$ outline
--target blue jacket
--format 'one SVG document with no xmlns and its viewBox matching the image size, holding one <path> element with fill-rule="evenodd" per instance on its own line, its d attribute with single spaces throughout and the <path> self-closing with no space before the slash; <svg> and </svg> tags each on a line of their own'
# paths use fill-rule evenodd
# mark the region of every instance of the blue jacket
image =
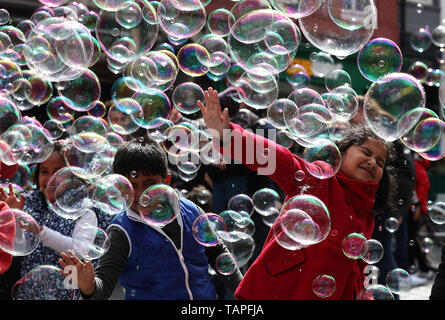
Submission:
<svg viewBox="0 0 445 320">
<path fill-rule="evenodd" d="M 192 227 L 193 223 L 200 213 L 197 207 L 188 199 L 180 198 L 180 216 L 177 220 L 181 231 L 181 246 L 178 250 L 171 239 L 159 228 L 145 223 L 140 216 L 129 210 L 116 216 L 111 224 L 116 225 L 125 231 L 130 244 L 130 250 L 127 262 L 119 280 L 121 284 L 125 289 L 125 299 L 140 300 L 183 300 L 196 299 L 203 300 L 217 299 L 214 287 L 210 280 L 208 273 L 208 260 L 205 252 L 205 248 L 196 241 L 192 233 Z"/>
</svg>

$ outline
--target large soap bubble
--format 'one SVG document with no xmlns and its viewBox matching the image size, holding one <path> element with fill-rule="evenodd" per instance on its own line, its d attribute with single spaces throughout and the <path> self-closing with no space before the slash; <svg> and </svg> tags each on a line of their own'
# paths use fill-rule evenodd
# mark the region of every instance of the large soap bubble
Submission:
<svg viewBox="0 0 445 320">
<path fill-rule="evenodd" d="M 308 41 L 320 50 L 340 58 L 344 58 L 359 51 L 369 40 L 377 26 L 376 22 L 377 14 L 376 8 L 372 0 L 370 0 L 369 5 L 362 9 L 360 15 L 350 15 L 360 19 L 360 23 L 356 25 L 350 30 L 338 24 L 339 19 L 333 19 L 331 13 L 335 7 L 336 1 L 325 1 L 315 12 L 308 16 L 299 19 L 301 30 Z M 334 13 L 334 18 L 339 16 Z M 337 2 L 343 4 L 343 2 L 339 1 Z M 345 21 L 349 24 L 351 22 Z M 349 15 L 343 16 L 348 17 Z"/>
<path fill-rule="evenodd" d="M 110 174 L 96 179 L 95 184 L 97 188 L 95 192 L 95 199 L 96 206 L 100 208 L 104 212 L 111 215 L 114 215 L 124 211 L 131 207 L 134 199 L 134 193 L 133 186 L 126 177 L 118 174 Z"/>
<path fill-rule="evenodd" d="M 388 141 L 393 141 L 399 138 L 407 132 L 411 127 L 406 128 L 398 126 L 399 120 L 408 112 L 419 107 L 424 107 L 425 103 L 425 91 L 419 81 L 409 74 L 401 73 L 393 73 L 379 79 L 373 83 L 366 93 L 364 101 L 364 111 L 366 121 L 375 134 Z"/>
<path fill-rule="evenodd" d="M 148 188 L 141 194 L 138 205 L 140 216 L 148 223 L 160 227 L 164 226 L 175 219 L 179 213 L 180 207 L 178 195 L 174 189 L 167 185 L 161 184 L 157 184 Z"/>
<path fill-rule="evenodd" d="M 32 269 L 18 281 L 13 286 L 11 293 L 14 300 L 73 300 L 75 295 L 74 284 L 67 285 L 66 278 L 62 273 L 61 269 L 55 266 L 47 265 L 39 265 Z"/>
<path fill-rule="evenodd" d="M 80 256 L 85 257 L 90 260 L 94 260 L 99 258 L 107 252 L 110 246 L 110 240 L 106 232 L 100 228 L 90 224 L 86 223 L 83 224 L 73 232 L 72 239 L 73 237 L 73 245 L 75 250 Z"/>
<path fill-rule="evenodd" d="M 38 234 L 40 232 L 38 223 L 36 221 L 32 216 L 21 210 L 17 209 L 8 209 L 0 212 L 0 249 L 14 256 L 25 256 L 31 254 L 36 249 L 40 242 Z"/>
<path fill-rule="evenodd" d="M 115 11 L 102 10 L 99 14 L 99 18 L 96 27 L 96 37 L 104 53 L 111 59 L 125 64 L 130 62 L 147 52 L 152 48 L 157 38 L 159 29 L 157 14 L 153 6 L 149 1 L 143 0 L 135 0 L 130 2 L 125 2 L 126 5 Z"/>
</svg>

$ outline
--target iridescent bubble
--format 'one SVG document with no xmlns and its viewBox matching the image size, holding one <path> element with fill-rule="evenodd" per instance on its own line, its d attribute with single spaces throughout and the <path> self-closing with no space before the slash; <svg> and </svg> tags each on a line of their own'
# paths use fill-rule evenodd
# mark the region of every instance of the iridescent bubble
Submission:
<svg viewBox="0 0 445 320">
<path fill-rule="evenodd" d="M 365 262 L 369 264 L 373 264 L 379 262 L 382 258 L 384 253 L 384 249 L 381 243 L 377 240 L 373 239 L 368 239 L 370 240 L 367 240 L 365 245 L 366 249 L 366 251 L 362 258 Z"/>
<path fill-rule="evenodd" d="M 423 152 L 429 151 L 431 149 L 440 141 L 442 134 L 445 129 L 445 122 L 435 117 L 430 117 L 419 122 L 414 129 L 412 138 L 415 146 L 415 150 Z"/>
<path fill-rule="evenodd" d="M 22 71 L 19 65 L 11 61 L 5 60 L 0 60 L 0 93 L 6 94 L 10 94 L 14 92 L 19 88 L 20 84 L 19 79 L 22 78 Z"/>
<path fill-rule="evenodd" d="M 329 15 L 332 20 L 340 27 L 349 30 L 357 30 L 362 28 L 369 24 L 372 19 L 375 19 L 375 13 L 376 9 L 372 0 L 362 0 L 354 1 L 353 5 L 350 3 L 339 0 L 330 0 L 328 5 Z M 352 5 L 354 9 L 351 9 L 351 5 Z"/>
<path fill-rule="evenodd" d="M 102 118 L 106 115 L 107 109 L 106 105 L 101 101 L 97 100 L 92 103 L 93 105 L 93 107 L 87 111 L 87 114 L 90 116 L 101 118 Z"/>
<path fill-rule="evenodd" d="M 252 197 L 253 204 L 255 209 L 260 215 L 264 216 L 268 216 L 273 215 L 280 212 L 281 207 L 282 203 L 279 195 L 274 189 L 266 188 L 262 188 L 254 193 Z"/>
<path fill-rule="evenodd" d="M 383 285 L 377 284 L 376 285 L 372 285 L 365 289 L 361 291 L 357 297 L 357 300 L 395 300 L 394 296 L 389 288 Z"/>
<path fill-rule="evenodd" d="M 105 254 L 108 250 L 110 246 L 110 240 L 106 232 L 100 228 L 86 223 L 83 224 L 73 232 L 72 239 L 73 237 L 73 245 L 75 250 L 79 255 L 88 259 L 89 260 L 94 260 L 99 258 Z"/>
<path fill-rule="evenodd" d="M 79 134 L 83 132 L 89 132 L 94 133 L 98 135 L 104 136 L 107 132 L 107 128 L 103 122 L 98 118 L 85 115 L 87 116 L 82 116 L 77 118 L 73 123 L 70 128 L 69 132 L 70 136 L 73 136 Z"/>
<path fill-rule="evenodd" d="M 207 20 L 207 27 L 211 33 L 220 36 L 224 37 L 230 34 L 230 25 L 233 25 L 235 18 L 229 10 L 222 8 L 215 10 L 208 15 Z"/>
<path fill-rule="evenodd" d="M 385 278 L 385 283 L 386 285 L 393 293 L 398 294 L 405 292 L 411 289 L 411 281 L 410 274 L 405 270 L 400 268 L 396 268 L 388 272 Z"/>
<path fill-rule="evenodd" d="M 46 112 L 49 118 L 60 122 L 64 124 L 72 122 L 74 119 L 75 111 L 68 106 L 68 102 L 65 97 L 58 96 L 53 98 L 46 104 Z"/>
<path fill-rule="evenodd" d="M 293 64 L 287 69 L 285 74 L 286 80 L 292 87 L 294 89 L 302 88 L 307 87 L 310 83 L 310 77 L 304 67 L 298 64 Z"/>
<path fill-rule="evenodd" d="M 225 275 L 230 275 L 234 273 L 236 271 L 237 267 L 237 263 L 236 263 L 235 259 L 231 253 L 221 253 L 217 258 L 215 264 L 217 270 L 220 274 Z"/>
<path fill-rule="evenodd" d="M 167 185 L 157 184 L 146 189 L 141 195 L 138 202 L 139 214 L 149 224 L 160 227 L 164 226 L 174 220 L 179 213 L 179 197 L 174 189 Z"/>
<path fill-rule="evenodd" d="M 442 70 L 441 69 L 433 68 L 428 68 L 428 71 L 427 78 L 425 79 L 425 83 L 429 86 L 433 86 L 440 87 L 441 82 L 444 74 Z"/>
<path fill-rule="evenodd" d="M 2 8 L 1 10 L 0 8 L 0 25 L 3 25 L 8 23 L 10 19 L 10 15 L 8 11 L 7 10 Z"/>
<path fill-rule="evenodd" d="M 399 224 L 398 219 L 397 219 L 394 217 L 390 217 L 385 220 L 384 225 L 385 229 L 389 232 L 392 233 L 396 232 L 399 227 Z"/>
<path fill-rule="evenodd" d="M 434 45 L 440 48 L 443 48 L 445 45 L 445 26 L 444 24 L 440 24 L 434 28 L 431 33 L 431 40 Z"/>
<path fill-rule="evenodd" d="M 318 226 L 307 213 L 299 209 L 290 209 L 280 214 L 283 216 L 280 220 L 282 230 L 292 239 L 299 243 L 305 245 L 309 245 L 317 243 L 320 236 L 320 231 Z"/>
<path fill-rule="evenodd" d="M 93 204 L 92 200 L 88 196 L 88 189 L 86 180 L 80 177 L 82 176 L 86 176 L 86 174 L 81 168 L 75 167 L 66 167 L 59 170 L 51 176 L 45 190 L 45 198 L 48 205 L 57 215 L 67 219 L 75 220 L 84 214 L 82 210 L 90 208 Z"/>
<path fill-rule="evenodd" d="M 204 101 L 204 91 L 199 85 L 192 82 L 183 82 L 177 86 L 173 92 L 172 96 L 172 100 L 174 105 L 177 110 L 184 114 L 192 114 L 197 112 L 200 110 L 198 104 L 197 106 L 197 101 Z"/>
<path fill-rule="evenodd" d="M 6 130 L 16 124 L 19 124 L 21 121 L 21 112 L 19 109 L 11 100 L 4 96 L 0 96 L 0 134 L 4 133 Z"/>
<path fill-rule="evenodd" d="M 143 111 L 140 105 L 136 100 L 129 98 L 124 98 L 119 100 L 110 107 L 108 111 L 107 119 L 111 129 L 115 132 L 121 135 L 127 135 L 131 134 L 135 132 L 139 129 L 139 125 L 133 119 L 142 119 Z"/>
<path fill-rule="evenodd" d="M 53 119 L 46 121 L 43 125 L 43 127 L 48 131 L 45 131 L 49 133 L 49 138 L 53 140 L 59 139 L 63 134 L 66 131 L 63 126 L 62 123 L 56 120 L 51 120 Z"/>
<path fill-rule="evenodd" d="M 278 83 L 273 74 L 270 73 L 266 68 L 259 67 L 251 73 L 245 72 L 237 82 L 237 88 L 238 94 L 241 100 L 248 105 L 256 109 L 265 109 L 274 103 L 278 97 Z M 263 74 L 261 78 L 254 76 L 258 74 Z"/>
<path fill-rule="evenodd" d="M 335 65 L 333 57 L 329 54 L 322 51 L 320 52 L 314 52 L 310 54 L 311 65 L 311 69 L 314 76 L 321 78 L 326 77 L 324 76 L 332 70 L 333 70 L 337 68 L 337 66 Z"/>
<path fill-rule="evenodd" d="M 245 194 L 237 194 L 230 199 L 227 205 L 227 209 L 235 211 L 239 213 L 245 213 L 250 216 L 253 214 L 254 210 L 254 204 L 252 198 Z"/>
<path fill-rule="evenodd" d="M 334 19 L 330 19 L 330 5 L 333 1 L 325 1 L 315 12 L 310 15 L 299 20 L 301 30 L 306 39 L 314 46 L 323 51 L 342 59 L 352 54 L 357 52 L 368 42 L 377 26 L 377 11 L 375 5 L 370 0 L 370 4 L 364 8 L 366 16 L 355 30 L 350 30 L 338 25 Z M 327 36 L 325 30 L 329 30 L 329 36 Z M 353 15 L 347 15 L 346 18 Z"/>
<path fill-rule="evenodd" d="M 218 234 L 225 239 L 228 237 L 230 238 L 230 234 L 233 232 L 240 232 L 246 234 L 250 236 L 254 234 L 255 230 L 255 224 L 247 212 L 243 211 L 238 212 L 230 209 L 220 212 L 219 216 L 224 220 L 226 226 L 226 230 L 218 232 Z"/>
<path fill-rule="evenodd" d="M 349 74 L 344 70 L 340 69 L 336 69 L 331 71 L 326 75 L 325 80 L 325 86 L 328 91 L 331 91 L 341 86 L 351 86 L 351 78 Z"/>
<path fill-rule="evenodd" d="M 150 2 L 145 0 L 136 0 L 123 3 L 126 4 L 115 11 L 102 10 L 96 26 L 96 37 L 103 51 L 109 58 L 122 63 L 128 63 L 141 56 L 152 48 L 157 38 L 159 28 L 159 24 L 146 22 L 148 21 L 157 21 L 157 14 L 154 8 Z M 141 17 L 140 12 L 143 12 L 144 19 L 140 19 Z"/>
<path fill-rule="evenodd" d="M 315 177 L 321 179 L 327 179 L 333 176 L 340 170 L 341 164 L 341 154 L 338 148 L 335 143 L 329 140 L 325 139 L 321 139 L 317 141 L 317 145 L 312 147 L 306 147 L 303 153 L 303 158 L 305 161 L 305 166 L 308 172 Z"/>
<path fill-rule="evenodd" d="M 392 73 L 400 72 L 403 62 L 403 58 L 402 53 L 398 46 L 391 40 L 384 38 L 376 38 L 366 44 L 360 51 L 357 58 L 357 62 L 359 70 L 364 77 L 372 82 L 382 77 Z"/>
<path fill-rule="evenodd" d="M 422 239 L 421 243 L 421 247 L 424 253 L 425 252 L 426 254 L 430 253 L 434 245 L 434 241 L 430 238 L 428 237 L 426 237 Z"/>
<path fill-rule="evenodd" d="M 221 232 L 220 236 L 224 243 L 227 248 L 232 255 L 239 269 L 247 264 L 253 256 L 255 248 L 255 242 L 251 235 L 244 232 L 238 231 L 233 231 L 229 232 Z"/>
<path fill-rule="evenodd" d="M 186 6 L 174 0 L 161 0 L 160 5 L 157 10 L 157 14 L 160 22 L 160 28 L 171 37 L 179 40 L 191 38 L 200 32 L 205 25 L 206 21 L 206 11 L 202 3 L 198 0 L 189 0 L 192 5 Z"/>
<path fill-rule="evenodd" d="M 366 241 L 367 241 L 363 234 L 356 233 L 353 233 L 349 234 L 343 239 L 342 244 L 342 249 L 345 256 L 351 259 L 361 259 L 364 255 L 366 252 L 367 247 L 366 246 Z"/>
<path fill-rule="evenodd" d="M 14 256 L 25 256 L 31 254 L 36 249 L 40 242 L 40 239 L 38 235 L 39 229 L 39 225 L 33 217 L 22 210 L 18 209 L 8 209 L 0 212 L 0 228 L 1 232 L 0 243 L 0 249 Z"/>
<path fill-rule="evenodd" d="M 433 119 L 438 119 L 437 113 L 428 108 L 416 108 L 406 113 L 399 121 L 398 125 L 404 128 L 409 128 L 405 135 L 400 138 L 401 142 L 410 149 L 417 152 L 427 151 L 433 147 L 439 141 L 441 128 L 439 123 L 433 124 L 430 126 L 426 125 Z M 421 126 L 417 130 L 417 125 L 426 120 L 428 120 L 425 127 Z M 433 134 L 429 137 L 424 134 Z M 436 129 L 432 131 L 427 129 Z M 414 132 L 416 132 L 416 136 L 414 136 Z"/>
<path fill-rule="evenodd" d="M 102 211 L 110 215 L 114 215 L 124 211 L 131 207 L 134 199 L 134 193 L 133 186 L 126 177 L 118 174 L 108 174 L 108 175 L 95 179 L 96 190 L 95 193 L 95 203 Z"/>
<path fill-rule="evenodd" d="M 398 126 L 398 122 L 405 113 L 411 110 L 425 105 L 425 91 L 419 81 L 409 74 L 401 73 L 394 73 L 383 77 L 373 83 L 366 93 L 364 101 L 364 111 L 366 121 L 375 134 L 388 141 L 393 141 L 404 135 L 409 128 L 405 128 Z"/>
<path fill-rule="evenodd" d="M 413 33 L 410 39 L 410 44 L 412 49 L 420 53 L 424 52 L 426 50 L 431 46 L 432 42 L 431 34 L 427 28 L 420 28 L 414 33 Z"/>
<path fill-rule="evenodd" d="M 88 69 L 84 69 L 81 73 L 76 79 L 69 81 L 66 86 L 62 89 L 58 90 L 59 95 L 65 98 L 65 102 L 67 103 L 70 108 L 76 111 L 86 111 L 94 107 L 94 102 L 100 99 L 101 93 L 101 86 L 98 78 L 94 72 Z"/>
<path fill-rule="evenodd" d="M 192 226 L 192 231 L 193 235 L 198 242 L 202 245 L 206 247 L 210 247 L 215 246 L 219 243 L 218 233 L 222 231 L 226 231 L 225 221 L 218 215 L 213 213 L 208 213 L 197 217 Z"/>
<path fill-rule="evenodd" d="M 267 118 L 270 123 L 276 128 L 283 129 L 287 128 L 284 117 L 284 114 L 290 110 L 290 112 L 297 112 L 298 109 L 296 103 L 291 100 L 286 98 L 282 98 L 276 100 L 267 110 Z"/>
<path fill-rule="evenodd" d="M 62 269 L 55 266 L 47 265 L 39 265 L 32 269 L 14 284 L 11 291 L 12 298 L 15 300 L 73 300 L 75 295 L 74 284 L 70 287 L 66 285 L 66 278 L 62 273 Z"/>
<path fill-rule="evenodd" d="M 203 75 L 208 72 L 208 66 L 201 61 L 210 61 L 210 55 L 206 49 L 202 46 L 198 44 L 192 43 L 183 46 L 178 52 L 177 57 L 179 64 L 180 69 L 186 74 L 193 77 L 198 77 Z"/>
<path fill-rule="evenodd" d="M 199 141 L 198 133 L 189 127 L 182 124 L 178 124 L 167 128 L 164 132 L 166 139 L 162 142 L 162 146 L 169 155 L 174 157 L 178 157 L 186 155 L 197 148 Z"/>
<path fill-rule="evenodd" d="M 430 219 L 436 224 L 440 225 L 445 223 L 445 202 L 443 202 L 437 201 L 439 202 L 432 203 L 427 206 L 427 213 Z"/>
<path fill-rule="evenodd" d="M 327 298 L 331 296 L 335 292 L 336 286 L 336 282 L 335 280 L 332 276 L 324 274 L 318 276 L 313 280 L 312 285 L 312 290 L 318 298 Z"/>
<path fill-rule="evenodd" d="M 418 81 L 423 82 L 425 81 L 428 75 L 428 66 L 424 63 L 420 61 L 416 61 L 408 67 L 407 73 L 411 75 L 418 80 Z"/>
<path fill-rule="evenodd" d="M 305 177 L 305 172 L 302 170 L 297 170 L 295 174 L 295 180 L 299 181 L 303 181 Z"/>
<path fill-rule="evenodd" d="M 169 127 L 173 126 L 173 122 L 167 119 L 161 118 L 155 118 L 157 119 L 153 119 L 150 123 L 150 127 L 147 131 L 147 135 L 159 143 L 163 142 L 167 137 L 165 134 L 165 132 Z"/>
<path fill-rule="evenodd" d="M 294 215 L 290 215 L 290 222 L 294 221 L 299 222 L 300 220 L 303 222 L 300 226 L 298 223 L 290 224 L 295 226 L 294 231 L 300 231 L 304 232 L 300 234 L 294 233 L 294 240 L 298 241 L 304 240 L 304 244 L 314 244 L 323 241 L 327 236 L 330 230 L 331 224 L 329 213 L 329 211 L 323 202 L 318 198 L 311 195 L 299 195 L 291 198 L 285 202 L 281 210 L 281 215 L 284 215 L 288 210 L 293 210 Z M 308 215 L 308 218 L 302 219 L 305 215 Z M 293 216 L 297 217 L 299 219 L 292 219 Z M 313 237 L 307 237 L 307 235 L 311 236 Z M 287 234 L 289 237 L 290 233 Z M 298 235 L 298 240 L 296 238 Z"/>
<path fill-rule="evenodd" d="M 268 221 L 267 221 L 271 227 L 271 231 L 270 231 L 278 245 L 288 250 L 292 250 L 293 251 L 298 250 L 306 246 L 304 246 L 304 245 L 290 237 L 289 237 L 288 233 L 284 231 L 282 225 L 284 224 L 280 223 L 287 218 L 284 215 L 280 214 L 274 218 L 274 219 L 273 223 Z M 273 216 L 270 217 L 274 217 L 274 214 Z"/>
<path fill-rule="evenodd" d="M 153 125 L 153 120 L 160 117 L 167 119 L 169 118 L 171 111 L 171 103 L 169 98 L 163 91 L 156 89 L 146 89 L 146 90 L 135 93 L 132 97 L 133 100 L 139 104 L 142 109 L 142 113 L 135 112 L 131 112 L 130 115 L 134 123 L 143 128 L 148 129 Z"/>
</svg>

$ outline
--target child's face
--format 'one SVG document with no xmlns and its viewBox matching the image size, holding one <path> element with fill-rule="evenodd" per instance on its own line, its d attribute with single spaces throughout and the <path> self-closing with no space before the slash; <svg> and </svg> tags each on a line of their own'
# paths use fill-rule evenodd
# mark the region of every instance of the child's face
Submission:
<svg viewBox="0 0 445 320">
<path fill-rule="evenodd" d="M 364 144 L 358 146 L 354 145 L 348 148 L 342 157 L 342 164 L 341 169 L 344 173 L 344 174 L 350 178 L 362 181 L 368 181 L 378 183 L 382 177 L 386 159 L 387 157 L 387 149 L 383 143 L 378 140 L 370 137 Z"/>
<path fill-rule="evenodd" d="M 39 186 L 41 191 L 44 192 L 49 181 L 52 176 L 59 170 L 65 167 L 66 165 L 63 158 L 61 154 L 57 152 L 53 152 L 49 158 L 40 164 L 39 171 L 39 176 L 38 180 Z"/>
<path fill-rule="evenodd" d="M 130 176 L 127 177 L 131 183 L 135 194 L 133 204 L 132 202 L 131 208 L 133 211 L 138 212 L 138 205 L 139 199 L 143 192 L 149 187 L 156 184 L 169 184 L 171 176 L 169 175 L 164 179 L 161 175 L 157 174 L 153 175 L 144 175 L 140 170 L 135 178 Z"/>
</svg>

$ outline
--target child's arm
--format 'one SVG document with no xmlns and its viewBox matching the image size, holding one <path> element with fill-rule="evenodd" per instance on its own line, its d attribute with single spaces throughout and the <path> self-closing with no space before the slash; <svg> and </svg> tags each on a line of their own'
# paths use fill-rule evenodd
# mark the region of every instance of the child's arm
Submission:
<svg viewBox="0 0 445 320">
<path fill-rule="evenodd" d="M 258 172 L 259 174 L 268 176 L 277 183 L 287 195 L 293 190 L 296 183 L 294 175 L 300 169 L 304 171 L 306 176 L 305 183 L 312 178 L 305 167 L 303 160 L 293 154 L 286 148 L 270 140 L 245 130 L 240 126 L 229 122 L 228 112 L 227 109 L 221 110 L 218 93 L 210 87 L 204 94 L 206 106 L 198 101 L 207 128 L 214 139 L 215 146 L 224 157 L 229 157 L 244 164 L 250 169 Z"/>
</svg>

